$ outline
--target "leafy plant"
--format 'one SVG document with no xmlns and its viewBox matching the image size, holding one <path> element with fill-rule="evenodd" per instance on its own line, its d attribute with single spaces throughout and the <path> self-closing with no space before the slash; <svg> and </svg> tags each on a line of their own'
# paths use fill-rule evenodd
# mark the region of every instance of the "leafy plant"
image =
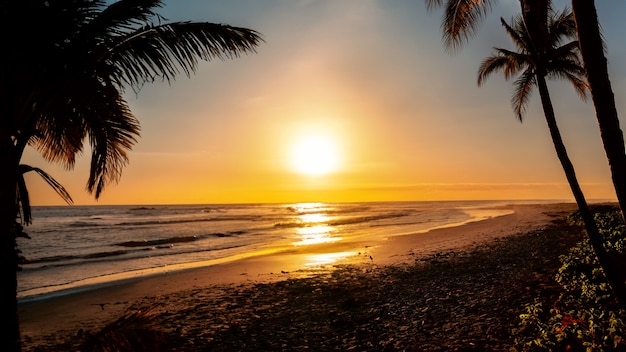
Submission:
<svg viewBox="0 0 626 352">
<path fill-rule="evenodd" d="M 626 313 L 618 307 L 617 302 L 598 263 L 594 252 L 586 238 L 568 252 L 568 254 L 560 257 L 562 265 L 555 278 L 563 290 L 556 302 L 544 302 L 539 298 L 532 304 L 526 306 L 525 313 L 521 314 L 519 326 L 513 331 L 515 351 L 626 351 Z M 620 212 L 615 208 L 608 205 L 594 208 L 594 217 L 604 241 L 604 247 L 611 256 L 618 257 L 626 254 L 626 230 Z M 580 225 L 582 221 L 577 211 L 568 216 L 569 224 Z"/>
</svg>

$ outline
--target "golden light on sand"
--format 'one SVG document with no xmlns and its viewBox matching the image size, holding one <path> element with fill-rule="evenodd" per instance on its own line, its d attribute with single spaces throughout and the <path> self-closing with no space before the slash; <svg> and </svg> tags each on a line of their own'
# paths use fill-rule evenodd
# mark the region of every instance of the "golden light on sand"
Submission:
<svg viewBox="0 0 626 352">
<path fill-rule="evenodd" d="M 357 255 L 357 252 L 351 252 L 343 252 L 329 253 L 319 254 L 307 256 L 308 263 L 304 265 L 308 266 L 306 267 L 316 266 L 329 265 L 347 257 Z"/>
<path fill-rule="evenodd" d="M 291 149 L 290 158 L 290 163 L 292 170 L 298 173 L 314 176 L 329 174 L 335 171 L 339 168 L 339 151 L 335 142 L 330 137 L 322 135 L 310 135 L 297 140 Z"/>
</svg>

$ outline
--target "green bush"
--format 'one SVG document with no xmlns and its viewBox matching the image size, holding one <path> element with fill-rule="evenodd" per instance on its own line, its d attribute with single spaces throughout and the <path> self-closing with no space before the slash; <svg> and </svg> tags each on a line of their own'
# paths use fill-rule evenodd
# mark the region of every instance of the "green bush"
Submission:
<svg viewBox="0 0 626 352">
<path fill-rule="evenodd" d="M 526 305 L 525 313 L 521 314 L 518 328 L 513 331 L 515 351 L 626 351 L 626 313 L 620 310 L 601 269 L 598 263 L 594 252 L 587 239 L 571 249 L 568 254 L 560 257 L 562 265 L 555 277 L 563 290 L 558 300 L 551 303 L 542 302 L 538 297 L 533 304 Z M 626 230 L 620 213 L 614 208 L 604 207 L 596 210 L 594 216 L 608 252 L 613 255 L 626 255 Z M 582 224 L 579 214 L 575 211 L 567 219 L 572 224 Z"/>
</svg>

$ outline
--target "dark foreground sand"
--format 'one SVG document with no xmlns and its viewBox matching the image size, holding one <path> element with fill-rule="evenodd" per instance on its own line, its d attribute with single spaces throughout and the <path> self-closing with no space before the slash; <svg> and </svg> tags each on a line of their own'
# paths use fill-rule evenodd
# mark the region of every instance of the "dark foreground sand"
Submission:
<svg viewBox="0 0 626 352">
<path fill-rule="evenodd" d="M 540 296 L 546 300 L 559 294 L 553 278 L 559 265 L 558 257 L 584 236 L 580 229 L 566 226 L 562 221 L 576 206 L 572 204 L 510 205 L 515 213 L 491 219 L 414 235 L 401 236 L 370 245 L 364 244 L 358 254 L 332 266 L 305 270 L 300 266 L 302 253 L 297 252 L 260 256 L 214 266 L 161 275 L 144 280 L 19 306 L 25 351 L 74 351 L 85 336 L 96 333 L 105 325 L 128 313 L 150 310 L 150 328 L 167 333 L 169 341 L 177 343 L 175 350 L 206 351 L 327 351 L 465 351 L 508 350 L 512 343 L 510 335 L 525 304 Z M 340 251 L 346 249 L 327 246 L 323 251 Z"/>
</svg>

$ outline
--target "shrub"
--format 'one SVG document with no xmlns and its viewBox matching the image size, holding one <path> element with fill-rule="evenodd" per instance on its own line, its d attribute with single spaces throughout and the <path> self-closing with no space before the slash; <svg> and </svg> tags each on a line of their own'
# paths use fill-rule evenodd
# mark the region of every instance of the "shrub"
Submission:
<svg viewBox="0 0 626 352">
<path fill-rule="evenodd" d="M 515 351 L 626 351 L 626 313 L 619 309 L 589 241 L 585 239 L 560 258 L 562 264 L 555 278 L 563 290 L 557 301 L 549 303 L 537 298 L 534 303 L 526 306 L 525 313 L 521 314 L 518 328 L 513 331 Z M 607 251 L 612 255 L 626 255 L 626 230 L 620 213 L 613 207 L 595 208 L 594 216 Z M 568 216 L 568 223 L 581 225 L 582 221 L 577 211 Z"/>
</svg>

